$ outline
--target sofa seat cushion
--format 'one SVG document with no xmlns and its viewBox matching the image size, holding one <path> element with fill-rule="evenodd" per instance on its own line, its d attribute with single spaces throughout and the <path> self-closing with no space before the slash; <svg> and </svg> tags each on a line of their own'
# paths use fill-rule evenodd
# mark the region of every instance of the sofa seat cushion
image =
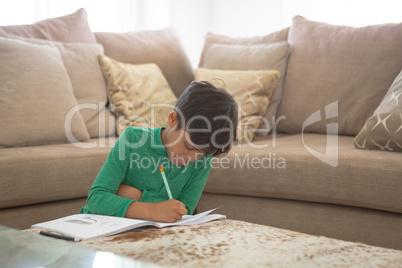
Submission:
<svg viewBox="0 0 402 268">
<path fill-rule="evenodd" d="M 383 210 L 388 211 L 402 213 L 402 170 L 401 153 L 357 150 L 353 146 L 353 137 L 347 136 L 339 136 L 338 140 L 339 150 L 334 147 L 326 148 L 326 135 L 318 134 L 304 134 L 305 148 L 300 134 L 275 137 L 256 137 L 253 144 L 259 146 L 268 144 L 267 148 L 257 149 L 243 143 L 239 149 L 236 145 L 228 155 L 219 160 L 215 159 L 204 192 L 287 199 L 345 205 Z M 313 150 L 322 158 L 327 158 L 331 156 L 338 159 L 336 167 L 332 166 L 314 157 L 307 149 Z"/>
<path fill-rule="evenodd" d="M 105 139 L 93 139 L 88 142 L 96 142 L 99 146 L 92 148 L 79 148 L 72 144 L 61 144 L 12 148 L 4 148 L 0 149 L 0 169 L 2 173 L 1 177 L 0 198 L 0 208 L 12 207 L 39 203 L 51 201 L 63 200 L 75 198 L 86 197 L 91 186 L 96 177 L 98 172 L 106 160 L 111 149 L 115 145 L 116 138 L 112 137 Z"/>
</svg>

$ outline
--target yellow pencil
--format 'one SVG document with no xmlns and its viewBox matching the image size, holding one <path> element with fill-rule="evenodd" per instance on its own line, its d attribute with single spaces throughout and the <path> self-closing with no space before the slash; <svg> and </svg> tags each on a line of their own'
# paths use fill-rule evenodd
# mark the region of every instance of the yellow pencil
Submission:
<svg viewBox="0 0 402 268">
<path fill-rule="evenodd" d="M 163 169 L 162 165 L 159 166 L 162 177 L 167 191 L 169 198 L 169 199 L 173 199 L 170 189 L 169 185 L 167 181 L 166 176 Z"/>
</svg>

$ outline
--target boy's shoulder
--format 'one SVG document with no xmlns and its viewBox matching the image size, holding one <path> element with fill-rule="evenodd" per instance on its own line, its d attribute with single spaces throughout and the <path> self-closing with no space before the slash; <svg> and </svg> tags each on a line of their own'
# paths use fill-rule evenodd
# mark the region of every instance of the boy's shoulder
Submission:
<svg viewBox="0 0 402 268">
<path fill-rule="evenodd" d="M 147 127 L 137 127 L 129 126 L 123 131 L 126 131 L 134 133 L 141 133 L 146 132 L 150 133 L 154 131 L 155 129 Z"/>
<path fill-rule="evenodd" d="M 148 143 L 155 138 L 156 134 L 161 130 L 157 128 L 139 127 L 134 127 L 128 126 L 123 132 L 120 136 L 119 139 L 121 138 L 125 140 L 127 142 L 133 142 L 135 143 L 140 142 L 143 144 Z"/>
<path fill-rule="evenodd" d="M 124 135 L 128 136 L 135 135 L 141 135 L 141 136 L 145 134 L 151 134 L 151 135 L 155 134 L 155 129 L 147 127 L 135 127 L 129 126 L 123 131 Z"/>
</svg>

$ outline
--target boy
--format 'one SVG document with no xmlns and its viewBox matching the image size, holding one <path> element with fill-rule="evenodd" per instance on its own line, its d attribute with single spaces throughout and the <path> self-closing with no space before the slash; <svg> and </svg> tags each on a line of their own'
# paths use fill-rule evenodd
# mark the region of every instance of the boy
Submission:
<svg viewBox="0 0 402 268">
<path fill-rule="evenodd" d="M 199 200 L 206 182 L 212 163 L 212 156 L 217 156 L 228 153 L 235 138 L 238 121 L 238 115 L 237 106 L 232 96 L 222 89 L 217 88 L 206 81 L 191 83 L 178 100 L 173 111 L 168 115 L 168 126 L 154 129 L 129 127 L 124 131 L 116 143 L 89 192 L 86 206 L 81 209 L 80 213 L 89 213 L 132 218 L 143 218 L 161 222 L 175 222 L 181 219 L 183 215 L 192 214 Z M 159 165 L 163 166 L 172 195 L 174 199 L 170 200 L 159 169 Z"/>
</svg>

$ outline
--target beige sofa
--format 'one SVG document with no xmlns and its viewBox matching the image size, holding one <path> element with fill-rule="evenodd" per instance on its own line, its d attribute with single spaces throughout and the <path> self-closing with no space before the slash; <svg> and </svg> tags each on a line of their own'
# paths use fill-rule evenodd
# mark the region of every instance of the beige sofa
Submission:
<svg viewBox="0 0 402 268">
<path fill-rule="evenodd" d="M 297 17 L 290 28 L 263 37 L 241 38 L 236 39 L 208 34 L 200 65 L 207 68 L 274 69 L 281 71 L 282 77 L 276 87 L 265 117 L 272 127 L 272 115 L 286 116 L 267 137 L 264 128 L 251 144 L 235 145 L 232 151 L 225 157 L 215 161 L 197 209 L 201 211 L 222 205 L 219 212 L 233 218 L 318 235 L 387 247 L 402 249 L 402 153 L 376 150 L 361 150 L 354 147 L 354 139 L 379 104 L 402 68 L 402 25 L 387 25 L 358 28 L 335 26 L 310 21 Z M 80 148 L 68 142 L 29 142 L 22 145 L 6 146 L 6 142 L 0 141 L 0 224 L 22 229 L 29 228 L 31 224 L 75 213 L 85 204 L 87 193 L 116 140 L 113 119 L 100 136 L 97 132 L 99 121 L 90 123 L 89 116 L 83 113 L 82 117 L 88 132 L 81 142 L 88 144 L 95 142 L 94 148 Z M 33 25 L 0 27 L 0 36 L 16 35 L 68 43 L 101 43 L 106 55 L 120 61 L 136 64 L 156 61 L 177 97 L 194 78 L 193 71 L 172 29 L 124 34 L 112 33 L 91 33 L 83 9 L 71 15 L 48 20 Z M 105 105 L 104 94 L 92 94 L 91 102 L 99 104 L 98 111 L 107 110 L 102 116 L 94 115 L 100 120 L 113 118 Z M 77 89 L 78 82 L 72 85 L 78 104 L 86 102 L 81 93 L 88 89 Z M 306 119 L 321 109 L 320 118 L 329 118 L 306 125 Z M 19 132 L 11 130 L 2 136 L 13 142 Z M 265 55 L 252 53 L 261 50 L 272 53 L 264 62 L 256 62 Z M 351 50 L 341 46 L 348 40 L 357 46 Z M 222 49 L 236 53 L 236 57 L 222 54 Z M 96 89 L 106 90 L 106 84 L 102 77 L 103 84 Z M 383 38 L 378 43 L 370 39 L 379 37 Z M 56 128 L 56 124 L 49 123 L 48 128 Z M 215 49 L 216 54 L 207 54 Z"/>
</svg>

